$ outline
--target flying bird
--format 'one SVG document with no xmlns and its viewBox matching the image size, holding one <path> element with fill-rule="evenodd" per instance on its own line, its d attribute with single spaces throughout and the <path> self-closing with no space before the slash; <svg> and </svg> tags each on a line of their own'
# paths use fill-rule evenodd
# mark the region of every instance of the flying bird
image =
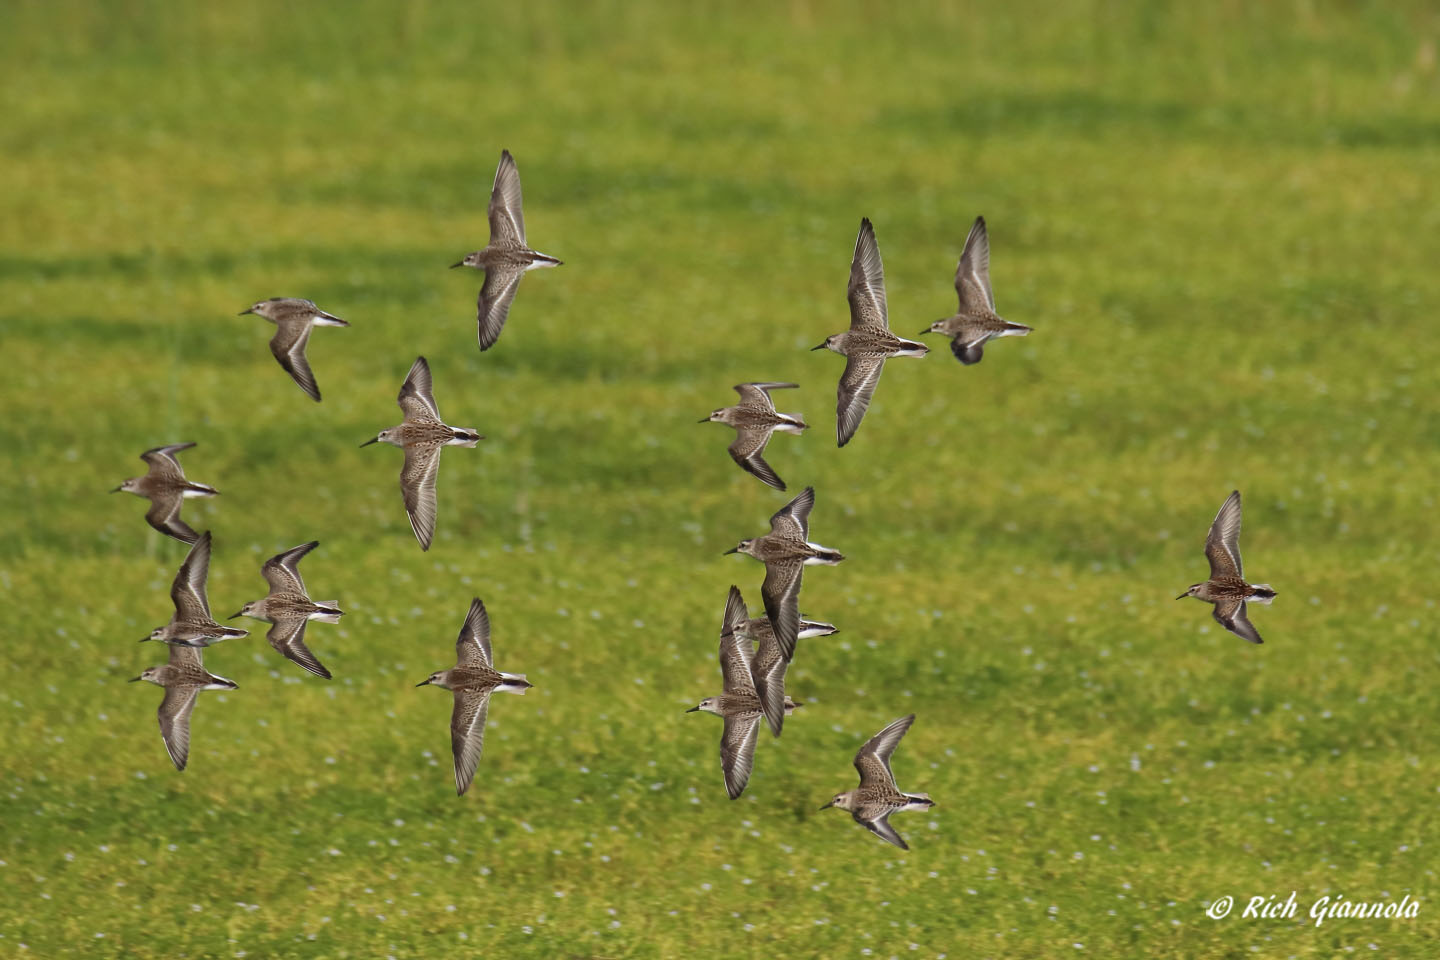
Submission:
<svg viewBox="0 0 1440 960">
<path fill-rule="evenodd" d="M 265 562 L 261 572 L 269 587 L 269 594 L 261 600 L 246 603 L 231 619 L 245 616 L 272 623 L 266 637 L 275 650 L 308 671 L 329 680 L 332 674 L 304 644 L 304 633 L 308 621 L 315 620 L 327 623 L 338 623 L 342 614 L 336 601 L 311 602 L 298 569 L 299 561 L 318 545 L 318 541 L 312 541 L 275 555 Z"/>
<path fill-rule="evenodd" d="M 1193 597 L 1214 605 L 1213 618 L 1232 633 L 1254 644 L 1264 643 L 1248 617 L 1247 602 L 1252 601 L 1269 605 L 1278 594 L 1267 584 L 1249 584 L 1244 578 L 1238 542 L 1241 526 L 1241 495 L 1237 489 L 1227 498 L 1212 523 L 1206 539 L 1205 552 L 1210 565 L 1210 580 L 1192 585 L 1177 598 Z"/>
<path fill-rule="evenodd" d="M 722 693 L 715 697 L 707 697 L 685 712 L 707 712 L 721 716 L 724 721 L 720 743 L 721 766 L 728 797 L 737 799 L 745 789 L 752 771 L 759 723 L 763 715 L 762 706 L 754 685 L 751 663 L 751 643 L 744 631 L 748 621 L 748 612 L 738 588 L 732 585 L 727 598 L 719 644 L 719 660 L 722 673 Z M 786 715 L 800 706 L 786 696 L 781 706 Z"/>
<path fill-rule="evenodd" d="M 985 342 L 997 338 L 1027 335 L 1034 328 L 1002 319 L 997 313 L 989 275 L 989 245 L 984 217 L 977 217 L 967 237 L 955 274 L 955 285 L 959 302 L 957 312 L 951 317 L 936 321 L 920 334 L 938 333 L 952 338 L 951 350 L 962 364 L 969 365 L 981 362 Z"/>
<path fill-rule="evenodd" d="M 514 159 L 508 150 L 503 150 L 497 169 L 488 208 L 491 242 L 484 248 L 467 255 L 451 267 L 469 267 L 485 270 L 485 278 L 478 297 L 478 340 L 482 352 L 494 345 L 501 333 L 521 278 L 529 270 L 559 266 L 563 261 L 529 248 L 526 238 L 520 179 Z"/>
<path fill-rule="evenodd" d="M 862 220 L 853 255 L 847 293 L 851 316 L 850 330 L 829 337 L 811 350 L 829 349 L 848 358 L 837 389 L 837 446 L 845 446 L 853 436 L 866 413 L 886 360 L 892 357 L 922 357 L 930 350 L 925 344 L 899 338 L 890 332 L 882 263 L 871 222 L 867 219 Z"/>
<path fill-rule="evenodd" d="M 796 383 L 758 382 L 736 385 L 734 388 L 741 398 L 741 402 L 733 406 L 717 409 L 699 423 L 718 422 L 733 427 L 738 434 L 728 449 L 735 463 L 770 486 L 783 491 L 786 485 L 763 458 L 764 450 L 775 430 L 798 434 L 808 427 L 799 414 L 784 414 L 777 412 L 769 392 L 774 389 L 797 388 Z"/>
<path fill-rule="evenodd" d="M 404 415 L 403 423 L 381 431 L 377 436 L 360 446 L 383 442 L 402 448 L 405 455 L 400 478 L 401 492 L 413 531 L 423 550 L 428 550 L 433 539 L 437 512 L 436 484 L 441 450 L 444 446 L 453 445 L 473 448 L 483 436 L 473 429 L 451 427 L 443 423 L 434 399 L 431 372 L 425 356 L 416 358 L 396 399 Z"/>
<path fill-rule="evenodd" d="M 761 561 L 767 568 L 761 591 L 766 614 L 774 628 L 774 634 L 782 649 L 793 652 L 800 628 L 798 601 L 804 566 L 816 564 L 835 565 L 845 559 L 841 552 L 808 541 L 808 518 L 814 504 L 814 488 L 809 486 L 770 518 L 770 534 L 742 541 L 725 554 L 742 553 Z"/>
<path fill-rule="evenodd" d="M 174 645 L 203 648 L 228 639 L 248 636 L 248 631 L 219 624 L 211 616 L 207 595 L 207 583 L 211 549 L 211 533 L 207 531 L 192 545 L 174 579 L 170 593 L 175 610 L 170 621 L 164 626 L 157 628 L 140 641 L 154 640 Z"/>
<path fill-rule="evenodd" d="M 350 326 L 347 321 L 331 315 L 319 308 L 310 300 L 298 298 L 272 298 L 256 303 L 239 315 L 256 314 L 277 325 L 277 331 L 270 341 L 270 348 L 276 359 L 303 391 L 318 403 L 321 399 L 321 395 L 306 355 L 306 349 L 312 328 L 316 326 Z"/>
<path fill-rule="evenodd" d="M 183 771 L 187 766 L 190 740 L 190 719 L 199 693 L 204 690 L 231 690 L 239 688 L 233 681 L 212 674 L 204 669 L 201 650 L 193 647 L 171 646 L 168 664 L 148 668 L 130 682 L 147 681 L 163 687 L 165 692 L 157 714 L 162 737 L 168 753 L 177 770 Z"/>
<path fill-rule="evenodd" d="M 435 685 L 452 692 L 454 701 L 451 724 L 452 747 L 457 795 L 463 795 L 470 786 L 482 752 L 490 697 L 494 691 L 523 695 L 532 685 L 523 674 L 504 673 L 494 670 L 488 613 L 478 597 L 473 599 L 456 643 L 456 667 L 434 673 L 416 686 Z"/>
<path fill-rule="evenodd" d="M 188 498 L 217 496 L 219 492 L 213 487 L 187 480 L 176 456 L 179 452 L 197 446 L 193 441 L 154 448 L 142 454 L 141 459 L 148 464 L 149 470 L 145 476 L 128 479 L 109 492 L 127 492 L 151 500 L 151 506 L 146 515 L 147 522 L 158 531 L 186 543 L 194 543 L 200 535 L 179 517 L 183 501 Z"/>
<path fill-rule="evenodd" d="M 794 653 L 794 646 L 787 651 L 779 642 L 768 617 L 751 618 L 743 629 L 744 634 L 757 645 L 752 662 L 752 673 L 757 694 L 760 699 L 765 718 L 774 736 L 780 736 L 786 711 L 782 708 L 785 701 L 785 678 Z M 797 639 L 833 635 L 839 631 L 830 623 L 800 618 Z"/>
<path fill-rule="evenodd" d="M 838 807 L 851 813 L 854 820 L 884 840 L 906 851 L 909 846 L 888 821 L 890 815 L 897 812 L 925 810 L 936 805 L 926 793 L 908 794 L 899 790 L 890 767 L 890 758 L 899 742 L 916 718 L 912 714 L 893 722 L 865 743 L 855 756 L 854 764 L 861 778 L 858 788 L 835 795 L 822 809 Z"/>
</svg>

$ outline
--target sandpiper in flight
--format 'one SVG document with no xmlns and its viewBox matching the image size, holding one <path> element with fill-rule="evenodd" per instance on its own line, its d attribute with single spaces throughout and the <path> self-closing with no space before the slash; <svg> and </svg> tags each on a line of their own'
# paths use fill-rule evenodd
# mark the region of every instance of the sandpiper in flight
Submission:
<svg viewBox="0 0 1440 960">
<path fill-rule="evenodd" d="M 785 713 L 783 706 L 785 699 L 785 677 L 794 654 L 793 645 L 788 651 L 779 643 L 768 617 L 751 618 L 743 629 L 746 637 L 758 644 L 751 664 L 755 687 L 767 722 L 774 736 L 780 736 Z M 839 631 L 833 624 L 801 618 L 797 638 L 802 639 L 812 637 L 833 635 Z"/>
<path fill-rule="evenodd" d="M 329 680 L 332 675 L 309 650 L 303 640 L 307 621 L 314 620 L 329 623 L 338 623 L 342 614 L 336 601 L 310 601 L 298 568 L 299 561 L 318 545 L 318 541 L 312 541 L 276 555 L 264 563 L 261 573 L 269 585 L 269 593 L 264 599 L 247 603 L 229 619 L 245 616 L 272 623 L 266 638 L 276 650 L 308 671 Z"/>
<path fill-rule="evenodd" d="M 847 363 L 837 388 L 837 438 L 839 446 L 844 447 L 854 435 L 868 407 L 887 358 L 894 357 L 920 357 L 929 352 L 927 345 L 897 337 L 889 329 L 882 262 L 871 223 L 867 218 L 862 220 L 854 251 L 847 291 L 851 317 L 850 330 L 829 337 L 811 350 L 828 349 L 847 357 Z"/>
<path fill-rule="evenodd" d="M 373 439 L 365 442 L 362 447 L 380 441 L 403 448 L 405 456 L 400 479 L 401 491 L 413 531 L 423 550 L 428 550 L 433 538 L 436 519 L 436 481 L 442 447 L 448 445 L 474 447 L 483 436 L 473 429 L 452 428 L 443 423 L 434 400 L 431 372 L 424 356 L 420 356 L 413 364 L 397 398 L 405 419 L 400 425 L 383 430 Z"/>
<path fill-rule="evenodd" d="M 211 534 L 207 530 L 191 547 L 172 584 L 171 597 L 176 611 L 165 626 L 157 628 L 140 641 L 153 640 L 181 646 L 206 647 L 227 639 L 247 636 L 249 631 L 220 625 L 211 617 L 206 590 L 211 549 Z"/>
<path fill-rule="evenodd" d="M 951 350 L 962 364 L 969 365 L 981 362 L 985 342 L 996 338 L 1027 335 L 1033 328 L 1005 320 L 997 315 L 989 274 L 989 250 L 987 230 L 983 217 L 977 217 L 967 237 L 955 274 L 955 286 L 959 301 L 957 312 L 949 318 L 936 321 L 920 334 L 939 333 L 952 338 Z"/>
<path fill-rule="evenodd" d="M 150 466 L 146 476 L 128 479 L 110 492 L 127 492 L 149 499 L 152 505 L 146 515 L 147 522 L 155 529 L 182 542 L 194 543 L 200 535 L 179 517 L 183 499 L 195 497 L 212 497 L 219 493 L 212 487 L 187 480 L 175 454 L 197 445 L 191 442 L 154 448 L 142 454 L 140 458 Z"/>
<path fill-rule="evenodd" d="M 165 693 L 157 712 L 160 729 L 168 753 L 177 770 L 183 771 L 187 764 L 190 739 L 190 719 L 198 694 L 203 690 L 237 689 L 237 684 L 230 680 L 211 674 L 204 669 L 201 650 L 192 647 L 171 646 L 168 664 L 148 668 L 130 682 L 145 680 L 163 687 Z"/>
<path fill-rule="evenodd" d="M 718 422 L 734 427 L 738 435 L 728 448 L 733 460 L 742 468 L 774 488 L 785 490 L 786 485 L 763 458 L 763 454 L 773 432 L 777 430 L 798 434 L 808 427 L 799 414 L 779 414 L 769 394 L 770 389 L 797 388 L 796 383 L 758 382 L 734 386 L 742 401 L 734 406 L 718 409 L 699 423 Z"/>
<path fill-rule="evenodd" d="M 1205 552 L 1210 565 L 1210 580 L 1195 584 L 1177 598 L 1194 597 L 1214 605 L 1213 618 L 1231 632 L 1255 644 L 1264 643 L 1248 617 L 1247 600 L 1269 605 L 1277 594 L 1268 584 L 1249 584 L 1244 578 L 1238 540 L 1241 527 L 1241 495 L 1237 489 L 1227 498 L 1213 521 L 1206 539 Z"/>
<path fill-rule="evenodd" d="M 887 820 L 892 813 L 927 809 L 936 805 L 926 793 L 906 794 L 897 788 L 889 763 L 897 744 L 915 720 L 915 715 L 911 714 L 893 722 L 864 744 L 855 757 L 854 764 L 860 775 L 860 784 L 858 788 L 835 795 L 821 810 L 834 806 L 850 812 L 854 820 L 895 846 L 908 850 L 908 845 Z"/>
<path fill-rule="evenodd" d="M 485 270 L 485 278 L 478 297 L 478 339 L 481 351 L 489 349 L 500 336 L 521 279 L 528 270 L 560 266 L 562 261 L 529 248 L 526 239 L 520 179 L 514 159 L 508 150 L 504 150 L 497 169 L 488 208 L 488 217 L 491 235 L 489 244 L 481 250 L 470 253 L 452 267 L 470 267 Z"/>
<path fill-rule="evenodd" d="M 531 685 L 524 675 L 499 672 L 494 669 L 490 637 L 490 623 L 484 606 L 479 598 L 474 598 L 456 642 L 457 666 L 434 674 L 416 686 L 436 685 L 453 692 L 454 703 L 451 724 L 452 747 L 457 795 L 463 795 L 471 784 L 482 751 L 490 696 L 496 691 L 523 695 Z"/>
<path fill-rule="evenodd" d="M 727 553 L 743 553 L 766 564 L 766 576 L 762 585 L 762 597 L 767 616 L 774 628 L 775 636 L 783 649 L 792 652 L 800 629 L 798 601 L 804 566 L 814 564 L 836 565 L 845 558 L 840 552 L 808 541 L 808 518 L 814 504 L 814 487 L 808 487 L 771 517 L 771 533 L 742 541 Z"/>
<path fill-rule="evenodd" d="M 707 697 L 685 712 L 703 711 L 721 716 L 724 721 L 720 744 L 721 765 L 728 795 L 733 801 L 744 791 L 751 773 L 762 708 L 753 680 L 750 643 L 744 632 L 748 619 L 748 613 L 738 588 L 732 585 L 727 599 L 719 645 L 719 660 L 722 672 L 722 694 L 716 697 Z M 782 704 L 783 713 L 788 713 L 800 706 L 786 697 Z"/>
<path fill-rule="evenodd" d="M 239 315 L 256 314 L 276 324 L 278 329 L 270 341 L 270 348 L 276 359 L 306 394 L 317 402 L 321 401 L 321 395 L 305 353 L 311 331 L 314 326 L 350 326 L 348 322 L 323 311 L 310 300 L 298 298 L 272 298 L 256 303 Z"/>
</svg>

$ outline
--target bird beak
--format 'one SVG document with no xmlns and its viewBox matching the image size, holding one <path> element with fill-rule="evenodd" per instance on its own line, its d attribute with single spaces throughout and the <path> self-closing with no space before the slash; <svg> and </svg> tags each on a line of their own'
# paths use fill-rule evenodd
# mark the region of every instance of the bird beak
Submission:
<svg viewBox="0 0 1440 960">
<path fill-rule="evenodd" d="M 144 676 L 138 676 L 127 681 L 128 682 L 136 682 L 142 680 Z"/>
<path fill-rule="evenodd" d="M 147 636 L 147 637 L 143 638 L 142 637 L 140 641 L 137 642 L 146 642 L 150 640 L 151 638 Z"/>
<path fill-rule="evenodd" d="M 822 343 L 815 347 L 810 348 L 812 352 L 826 348 L 826 343 Z"/>
<path fill-rule="evenodd" d="M 934 332 L 928 328 L 927 328 L 918 333 L 917 335 L 923 335 Z"/>
<path fill-rule="evenodd" d="M 451 265 L 450 269 L 452 269 L 464 266 L 463 260 Z"/>
<path fill-rule="evenodd" d="M 692 712 L 696 712 L 700 709 L 698 705 L 694 707 L 690 708 L 683 712 L 687 713 Z"/>
<path fill-rule="evenodd" d="M 118 486 L 109 491 L 109 493 L 120 492 L 123 488 L 123 486 Z"/>
<path fill-rule="evenodd" d="M 430 684 L 431 681 L 428 679 L 416 685 L 418 687 Z"/>
<path fill-rule="evenodd" d="M 1183 599 L 1189 596 L 1188 592 L 1182 594 L 1175 598 L 1176 599 Z"/>
<path fill-rule="evenodd" d="M 833 800 L 820 808 L 820 810 L 828 809 L 833 806 Z"/>
<path fill-rule="evenodd" d="M 733 554 L 737 553 L 739 548 L 737 547 L 723 552 L 722 555 L 726 555 Z"/>
<path fill-rule="evenodd" d="M 253 308 L 240 312 L 237 316 L 242 316 L 254 313 Z"/>
<path fill-rule="evenodd" d="M 371 444 L 378 442 L 379 439 L 378 436 L 360 444 L 360 449 Z"/>
<path fill-rule="evenodd" d="M 710 418 L 706 417 L 697 422 L 703 424 L 710 422 Z"/>
<path fill-rule="evenodd" d="M 235 619 L 243 615 L 243 610 L 227 618 L 228 619 Z"/>
</svg>

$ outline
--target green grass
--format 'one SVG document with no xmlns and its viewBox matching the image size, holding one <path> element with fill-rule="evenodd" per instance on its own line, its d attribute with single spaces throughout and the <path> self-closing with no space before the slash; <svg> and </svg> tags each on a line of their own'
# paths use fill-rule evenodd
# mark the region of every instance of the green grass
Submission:
<svg viewBox="0 0 1440 960">
<path fill-rule="evenodd" d="M 1435 618 L 1440 432 L 1434 316 L 1440 308 L 1440 80 L 1436 13 L 1422 3 L 995 3 L 976 8 L 792 2 L 681 12 L 650 4 L 178 5 L 19 1 L 0 13 L 0 329 L 6 357 L 0 416 L 0 593 L 7 601 L 0 722 L 0 955 L 159 957 L 713 956 L 1188 957 L 1430 957 L 1436 937 Z M 762 734 L 750 789 L 732 804 L 720 783 L 716 718 L 680 712 L 719 687 L 716 632 L 729 583 L 759 606 L 760 566 L 722 554 L 785 501 L 729 462 L 729 430 L 694 422 L 753 379 L 798 380 L 782 407 L 807 415 L 810 433 L 775 438 L 768 458 L 793 489 L 815 484 L 814 537 L 850 558 L 807 574 L 802 609 L 843 631 L 802 645 L 789 688 L 806 703 L 777 742 Z M 140 501 L 103 492 L 141 469 L 140 450 L 189 439 L 188 475 L 223 491 L 186 514 L 216 535 L 210 594 L 220 615 L 260 595 L 262 558 L 312 538 L 307 584 L 349 614 L 308 637 L 337 678 L 326 684 L 277 658 L 259 633 L 214 649 L 206 663 L 241 689 L 200 699 L 189 770 L 171 769 L 155 729 L 156 688 L 124 683 L 161 654 L 134 642 L 169 616 L 167 588 L 184 548 L 148 529 Z M 805 351 L 847 323 L 843 284 L 860 216 L 875 220 L 896 330 L 906 336 L 951 310 L 953 261 L 976 213 L 989 220 L 1000 310 L 1037 330 L 963 369 L 945 352 L 892 363 L 855 442 L 833 444 L 835 355 Z M 445 454 L 435 548 L 419 552 L 396 493 L 397 451 L 356 446 L 398 418 L 393 395 L 417 352 L 431 358 L 441 411 L 489 439 Z M 499 347 L 481 356 L 474 342 L 475 273 L 444 268 L 486 238 L 484 204 L 501 147 L 519 159 L 531 242 L 567 264 L 525 280 Z M 538 684 L 525 698 L 498 697 L 474 789 L 457 800 L 450 779 L 446 695 L 413 684 L 445 665 L 471 595 L 490 607 L 498 665 Z M 1204 528 L 1232 487 L 1245 491 L 1247 572 L 1281 592 L 1253 618 L 1268 643 L 1252 649 L 1175 595 L 1204 575 Z M 913 850 L 903 855 L 820 803 L 854 783 L 850 759 L 862 739 L 911 710 L 920 717 L 894 758 L 901 786 L 933 794 L 937 809 L 895 818 Z M 326 401 L 309 402 L 267 353 L 268 325 L 235 312 L 270 295 L 308 296 L 354 325 L 316 333 L 309 351 Z M 1332 896 L 1422 900 L 1414 920 L 1308 920 L 1309 903 Z M 1297 921 L 1208 920 L 1207 902 L 1297 891 Z"/>
</svg>

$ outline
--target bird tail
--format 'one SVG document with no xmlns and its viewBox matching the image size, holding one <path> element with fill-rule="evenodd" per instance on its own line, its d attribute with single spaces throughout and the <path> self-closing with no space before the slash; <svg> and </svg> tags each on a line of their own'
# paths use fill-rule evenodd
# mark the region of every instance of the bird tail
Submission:
<svg viewBox="0 0 1440 960">
<path fill-rule="evenodd" d="M 1005 327 L 999 336 L 1025 336 L 1034 329 L 1026 325 L 1009 321 L 1005 321 Z"/>
<path fill-rule="evenodd" d="M 219 491 L 210 486 L 192 481 L 186 480 L 184 484 L 183 492 L 187 495 L 205 497 L 218 495 Z"/>
<path fill-rule="evenodd" d="M 531 251 L 535 259 L 531 265 L 531 269 L 553 267 L 562 265 L 563 261 L 557 258 L 534 251 Z"/>
<path fill-rule="evenodd" d="M 338 606 L 338 601 L 314 601 L 318 609 L 313 619 L 326 623 L 338 623 L 343 613 Z"/>
<path fill-rule="evenodd" d="M 465 428 L 461 429 L 454 429 L 454 434 L 452 444 L 468 447 L 474 447 L 479 440 L 484 438 L 478 432 L 472 428 Z"/>
<path fill-rule="evenodd" d="M 1263 604 L 1270 604 L 1277 595 L 1277 592 L 1267 584 L 1256 584 L 1251 587 L 1251 594 L 1245 599 Z"/>
<path fill-rule="evenodd" d="M 503 682 L 496 688 L 503 692 L 512 693 L 519 695 L 524 695 L 525 691 L 534 686 L 526 678 L 524 674 L 502 673 Z"/>
</svg>

